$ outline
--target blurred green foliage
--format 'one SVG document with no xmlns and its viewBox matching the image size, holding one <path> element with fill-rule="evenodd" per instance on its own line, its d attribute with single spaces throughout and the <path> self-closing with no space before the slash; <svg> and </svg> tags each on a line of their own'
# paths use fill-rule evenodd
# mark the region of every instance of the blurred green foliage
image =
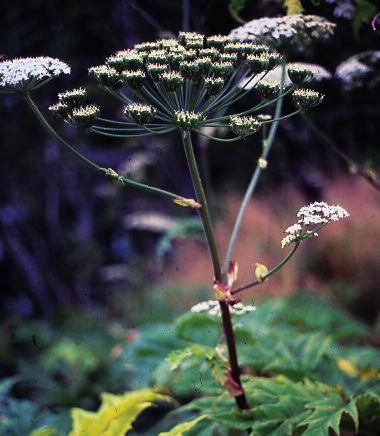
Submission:
<svg viewBox="0 0 380 436">
<path fill-rule="evenodd" d="M 210 434 L 217 429 L 223 435 L 234 429 L 241 431 L 250 427 L 255 435 L 277 434 L 329 435 L 332 430 L 356 432 L 360 435 L 375 435 L 380 421 L 380 354 L 373 331 L 327 300 L 301 293 L 284 299 L 263 301 L 255 312 L 233 317 L 244 382 L 251 410 L 239 413 L 225 387 L 227 366 L 225 344 L 221 339 L 220 318 L 204 313 L 185 313 L 172 322 L 146 324 L 138 329 L 126 329 L 120 323 L 102 318 L 96 313 L 74 314 L 66 313 L 56 321 L 11 322 L 3 327 L 2 336 L 10 339 L 3 341 L 0 347 L 2 361 L 13 367 L 17 377 L 4 379 L 0 386 L 0 434 L 42 436 L 76 434 L 88 434 L 91 425 L 106 426 L 105 434 L 112 436 L 123 435 L 127 427 L 130 434 Z M 90 427 L 83 427 L 83 418 Z M 4 329 L 13 331 L 10 337 Z M 134 407 L 123 407 L 130 402 Z"/>
</svg>

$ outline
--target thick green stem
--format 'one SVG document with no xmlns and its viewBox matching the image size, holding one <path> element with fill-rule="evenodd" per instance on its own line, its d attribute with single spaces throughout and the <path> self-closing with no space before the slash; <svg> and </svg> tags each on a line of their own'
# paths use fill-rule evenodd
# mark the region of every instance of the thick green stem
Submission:
<svg viewBox="0 0 380 436">
<path fill-rule="evenodd" d="M 216 241 L 214 235 L 211 219 L 209 212 L 206 198 L 201 179 L 194 153 L 190 131 L 182 131 L 182 138 L 196 196 L 196 200 L 202 205 L 199 211 L 205 234 L 209 246 L 215 278 L 218 282 L 222 280 L 222 273 Z M 219 301 L 222 318 L 223 328 L 226 339 L 229 357 L 231 376 L 234 382 L 239 386 L 241 393 L 234 397 L 237 405 L 242 411 L 249 408 L 240 379 L 240 372 L 237 355 L 235 339 L 229 307 L 225 301 Z"/>
<path fill-rule="evenodd" d="M 64 148 L 85 164 L 96 171 L 102 173 L 103 175 L 110 176 L 121 183 L 122 185 L 131 187 L 164 196 L 173 200 L 182 196 L 180 196 L 165 190 L 141 183 L 132 180 L 118 175 L 114 172 L 112 172 L 108 169 L 99 166 L 84 156 L 62 138 L 53 128 L 48 122 L 38 108 L 32 99 L 29 94 L 25 94 L 26 101 L 41 124 L 54 139 Z"/>
<path fill-rule="evenodd" d="M 241 205 L 232 231 L 227 250 L 224 265 L 224 271 L 227 271 L 230 264 L 244 215 L 254 192 L 263 169 L 257 164 L 256 168 L 246 191 Z M 260 159 L 266 160 L 272 146 L 277 131 L 279 120 L 272 122 L 267 140 L 264 141 L 262 153 Z M 279 98 L 276 103 L 274 119 L 280 118 L 282 109 L 283 98 Z M 282 64 L 282 70 L 281 81 L 279 94 L 281 95 L 283 90 L 285 75 L 285 64 Z"/>
<path fill-rule="evenodd" d="M 182 131 L 182 136 L 185 152 L 196 196 L 196 200 L 202 206 L 199 210 L 200 215 L 204 229 L 205 234 L 209 247 L 214 270 L 215 280 L 221 281 L 222 277 L 220 260 L 216 242 L 214 235 L 206 198 L 196 160 L 194 153 L 190 132 L 186 131 Z"/>
</svg>

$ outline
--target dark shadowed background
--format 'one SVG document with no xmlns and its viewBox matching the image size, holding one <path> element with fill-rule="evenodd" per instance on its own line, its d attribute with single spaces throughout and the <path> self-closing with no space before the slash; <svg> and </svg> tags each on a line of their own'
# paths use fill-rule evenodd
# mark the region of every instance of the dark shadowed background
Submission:
<svg viewBox="0 0 380 436">
<path fill-rule="evenodd" d="M 91 172 L 62 151 L 41 129 L 23 101 L 13 96 L 1 97 L 0 108 L 0 311 L 2 316 L 17 314 L 24 317 L 37 316 L 49 317 L 64 306 L 103 307 L 120 314 L 142 301 L 152 287 L 180 286 L 182 280 L 187 287 L 205 287 L 210 281 L 207 256 L 199 243 L 177 243 L 163 261 L 156 258 L 156 246 L 163 232 L 154 225 L 136 225 L 143 216 L 155 213 L 166 220 L 184 218 L 188 213 L 157 197 L 121 188 Z M 245 224 L 240 252 L 249 257 L 256 239 L 264 248 L 279 242 L 268 237 L 267 222 L 284 213 L 283 224 L 290 223 L 299 206 L 315 200 L 340 197 L 345 207 L 352 204 L 367 211 L 350 228 L 337 235 L 339 249 L 332 250 L 328 239 L 313 242 L 315 247 L 306 252 L 291 274 L 313 274 L 309 281 L 280 280 L 275 287 L 290 292 L 292 287 L 306 287 L 316 291 L 325 289 L 368 322 L 376 320 L 380 306 L 378 294 L 380 245 L 378 236 L 380 195 L 368 184 L 350 173 L 345 164 L 326 149 L 300 119 L 281 123 L 268 171 L 264 175 L 258 190 L 260 207 L 249 212 L 253 219 Z M 25 0 L 21 2 L 2 1 L 0 5 L 1 53 L 5 57 L 44 55 L 60 58 L 72 66 L 72 74 L 54 81 L 36 93 L 36 98 L 45 112 L 60 91 L 87 83 L 87 67 L 101 64 L 108 55 L 141 41 L 177 34 L 179 30 L 195 30 L 206 34 L 227 33 L 240 24 L 230 14 L 227 1 L 124 1 L 120 0 L 96 1 Z M 133 141 L 105 140 L 89 136 L 55 122 L 60 132 L 101 166 L 122 169 L 133 178 L 191 196 L 191 187 L 178 137 L 174 135 L 158 139 L 140 139 Z M 324 85 L 325 103 L 310 115 L 341 149 L 358 161 L 376 170 L 379 166 L 379 95 L 363 86 L 358 92 L 346 92 L 335 78 Z M 237 208 L 236 198 L 242 195 L 258 155 L 257 139 L 249 139 L 241 144 L 231 145 L 210 144 L 208 153 L 221 239 L 231 224 L 229 213 Z M 355 33 L 350 19 L 334 16 L 334 5 L 321 1 L 318 7 L 306 0 L 304 4 L 307 13 L 319 13 L 338 24 L 336 35 L 330 42 L 314 46 L 296 59 L 321 64 L 333 74 L 337 65 L 352 54 L 379 47 L 380 36 L 366 21 Z M 244 20 L 284 14 L 281 0 L 249 2 L 241 14 Z M 121 110 L 103 95 L 92 90 L 103 111 L 111 113 Z M 187 264 L 200 250 L 202 263 L 191 266 Z M 255 232 L 255 222 L 263 223 L 263 231 Z M 260 252 L 264 257 L 271 249 Z"/>
</svg>

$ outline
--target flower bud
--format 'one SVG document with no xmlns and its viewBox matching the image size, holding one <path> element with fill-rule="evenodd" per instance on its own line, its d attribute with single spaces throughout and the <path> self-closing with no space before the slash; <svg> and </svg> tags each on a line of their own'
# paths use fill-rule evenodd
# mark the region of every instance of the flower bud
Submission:
<svg viewBox="0 0 380 436">
<path fill-rule="evenodd" d="M 175 51 L 180 46 L 177 40 L 173 38 L 169 38 L 165 39 L 162 39 L 157 41 L 161 49 L 170 51 L 174 49 Z"/>
<path fill-rule="evenodd" d="M 167 54 L 165 50 L 156 50 L 147 54 L 146 58 L 145 59 L 147 63 L 156 64 L 166 64 L 167 60 Z"/>
<path fill-rule="evenodd" d="M 258 55 L 269 52 L 270 50 L 268 46 L 261 44 L 251 44 L 250 48 L 251 54 L 255 54 Z"/>
<path fill-rule="evenodd" d="M 301 85 L 303 83 L 307 81 L 309 81 L 313 78 L 313 74 L 312 71 L 305 68 L 301 66 L 293 65 L 289 65 L 287 71 L 289 77 L 292 82 L 297 85 Z"/>
<path fill-rule="evenodd" d="M 87 105 L 83 106 L 73 109 L 73 110 L 70 116 L 70 119 L 80 126 L 85 128 L 89 127 L 93 124 L 100 114 L 100 110 L 98 106 L 94 105 Z"/>
<path fill-rule="evenodd" d="M 198 59 L 195 61 L 198 66 L 200 75 L 204 77 L 205 76 L 207 75 L 209 71 L 212 64 L 211 58 L 205 57 L 203 58 Z"/>
<path fill-rule="evenodd" d="M 225 44 L 227 44 L 230 40 L 228 36 L 220 35 L 212 35 L 214 36 L 207 37 L 206 40 L 207 47 L 214 48 L 219 50 L 223 48 Z"/>
<path fill-rule="evenodd" d="M 195 61 L 184 61 L 180 63 L 179 68 L 180 71 L 183 77 L 187 79 L 196 81 L 200 79 L 201 78 L 200 73 L 200 69 L 199 64 Z"/>
<path fill-rule="evenodd" d="M 237 54 L 240 58 L 244 58 L 249 54 L 250 54 L 254 52 L 254 44 L 250 43 L 240 42 L 233 42 L 226 44 L 223 51 L 226 53 L 232 53 Z"/>
<path fill-rule="evenodd" d="M 256 263 L 255 266 L 255 276 L 257 279 L 257 280 L 261 282 L 264 281 L 264 276 L 268 273 L 268 269 L 265 265 L 258 263 Z"/>
<path fill-rule="evenodd" d="M 230 116 L 230 127 L 232 131 L 240 137 L 244 137 L 257 132 L 260 128 L 262 124 L 258 119 L 252 116 L 235 116 Z"/>
<path fill-rule="evenodd" d="M 189 39 L 187 40 L 185 45 L 187 49 L 201 49 L 204 47 L 204 43 L 203 38 L 201 39 Z"/>
<path fill-rule="evenodd" d="M 220 59 L 221 53 L 217 50 L 214 48 L 208 48 L 204 49 L 200 49 L 198 53 L 199 57 L 201 58 L 206 57 L 210 58 L 213 62 L 215 61 L 219 61 Z"/>
<path fill-rule="evenodd" d="M 124 112 L 125 116 L 129 116 L 138 124 L 143 125 L 150 122 L 154 117 L 156 110 L 155 108 L 149 105 L 137 103 L 131 103 L 124 108 Z"/>
<path fill-rule="evenodd" d="M 259 168 L 264 170 L 265 169 L 266 169 L 268 165 L 268 161 L 265 159 L 260 157 L 258 160 L 258 164 Z"/>
<path fill-rule="evenodd" d="M 202 207 L 200 203 L 197 202 L 193 199 L 186 198 L 182 197 L 175 197 L 177 198 L 173 199 L 173 202 L 183 207 L 189 207 L 193 209 L 199 209 Z"/>
<path fill-rule="evenodd" d="M 274 98 L 278 95 L 280 89 L 280 85 L 279 84 L 274 82 L 273 82 L 262 81 L 258 82 L 256 86 L 258 91 L 259 91 L 263 99 L 268 100 L 270 100 Z"/>
<path fill-rule="evenodd" d="M 219 93 L 223 87 L 225 83 L 224 79 L 220 77 L 215 77 L 217 78 L 206 78 L 204 82 L 207 89 L 208 94 L 211 95 L 215 95 Z"/>
<path fill-rule="evenodd" d="M 83 88 L 77 88 L 72 90 L 63 92 L 58 94 L 59 103 L 66 105 L 71 108 L 78 105 L 82 103 L 86 97 L 86 90 Z"/>
<path fill-rule="evenodd" d="M 161 75 L 160 76 L 160 81 L 168 92 L 173 92 L 177 89 L 182 85 L 184 81 L 183 77 L 179 73 L 175 72 L 166 72 Z"/>
<path fill-rule="evenodd" d="M 167 55 L 167 59 L 168 61 L 170 66 L 174 69 L 179 69 L 180 63 L 184 61 L 184 55 L 181 53 L 170 53 Z"/>
<path fill-rule="evenodd" d="M 157 42 L 142 42 L 144 43 L 139 43 L 134 46 L 135 50 L 136 50 L 139 52 L 145 51 L 149 52 L 152 50 L 156 50 L 160 49 L 160 44 Z"/>
<path fill-rule="evenodd" d="M 220 62 L 228 62 L 232 63 L 235 68 L 238 64 L 239 66 L 240 59 L 239 59 L 237 54 L 233 53 L 222 53 L 220 56 Z"/>
<path fill-rule="evenodd" d="M 197 59 L 197 52 L 194 50 L 186 50 L 181 53 L 183 56 L 184 61 L 193 61 Z"/>
<path fill-rule="evenodd" d="M 254 54 L 252 54 L 247 56 L 247 63 L 249 67 L 253 74 L 259 74 L 269 69 L 269 60 L 265 54 L 258 55 Z"/>
<path fill-rule="evenodd" d="M 264 53 L 263 56 L 266 55 L 268 60 L 269 65 L 269 69 L 272 69 L 279 65 L 282 59 L 282 56 L 277 52 L 267 52 L 269 53 Z"/>
<path fill-rule="evenodd" d="M 192 45 L 198 43 L 198 44 L 202 43 L 202 47 L 203 47 L 204 35 L 193 32 L 179 32 L 178 39 L 180 43 L 187 47 L 188 44 Z M 200 47 L 194 47 L 197 48 L 202 48 Z"/>
<path fill-rule="evenodd" d="M 307 109 L 313 107 L 317 105 L 323 101 L 324 95 L 319 93 L 319 92 L 308 89 L 297 89 L 293 91 L 292 96 L 294 102 L 298 108 L 303 109 Z"/>
<path fill-rule="evenodd" d="M 202 114 L 200 113 L 189 111 L 185 111 L 181 110 L 183 111 L 175 111 L 175 120 L 178 125 L 184 130 L 190 130 L 198 125 L 198 124 L 203 118 Z"/>
<path fill-rule="evenodd" d="M 125 71 L 121 73 L 121 75 L 123 82 L 127 83 L 131 88 L 136 90 L 141 89 L 144 83 L 146 76 L 143 70 L 137 70 L 135 71 Z"/>
<path fill-rule="evenodd" d="M 167 65 L 157 64 L 153 63 L 153 64 L 148 63 L 146 67 L 149 74 L 154 82 L 158 82 L 161 75 L 169 70 L 169 68 Z"/>
<path fill-rule="evenodd" d="M 54 116 L 57 118 L 62 119 L 66 118 L 70 113 L 71 110 L 70 107 L 63 103 L 59 102 L 55 104 L 48 107 L 49 110 L 52 114 Z"/>
<path fill-rule="evenodd" d="M 116 53 L 116 55 L 111 56 L 106 60 L 106 64 L 110 67 L 115 69 L 119 72 L 125 69 L 132 70 L 136 70 L 143 67 L 143 59 L 141 55 L 135 50 L 124 50 Z"/>
<path fill-rule="evenodd" d="M 119 74 L 116 69 L 109 67 L 105 65 L 102 65 L 89 68 L 89 75 L 105 87 L 118 88 L 122 85 L 122 82 Z"/>
<path fill-rule="evenodd" d="M 231 260 L 228 271 L 227 276 L 227 283 L 229 288 L 231 289 L 238 278 L 238 272 L 239 270 L 237 261 L 233 260 Z"/>
<path fill-rule="evenodd" d="M 216 77 L 221 77 L 225 79 L 233 72 L 233 64 L 230 62 L 216 62 L 211 65 L 211 71 L 214 75 Z"/>
</svg>

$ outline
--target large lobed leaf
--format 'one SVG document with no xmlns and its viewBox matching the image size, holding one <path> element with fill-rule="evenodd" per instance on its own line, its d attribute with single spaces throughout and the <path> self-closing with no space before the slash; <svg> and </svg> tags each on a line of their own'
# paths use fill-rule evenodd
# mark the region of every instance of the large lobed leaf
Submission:
<svg viewBox="0 0 380 436">
<path fill-rule="evenodd" d="M 102 393 L 102 404 L 97 412 L 91 412 L 76 408 L 72 410 L 73 427 L 68 436 L 124 436 L 126 432 L 132 429 L 132 424 L 142 411 L 154 405 L 155 401 L 173 401 L 169 396 L 161 394 L 157 389 L 144 389 L 144 390 L 129 392 L 123 395 L 114 395 L 107 393 Z"/>
</svg>

